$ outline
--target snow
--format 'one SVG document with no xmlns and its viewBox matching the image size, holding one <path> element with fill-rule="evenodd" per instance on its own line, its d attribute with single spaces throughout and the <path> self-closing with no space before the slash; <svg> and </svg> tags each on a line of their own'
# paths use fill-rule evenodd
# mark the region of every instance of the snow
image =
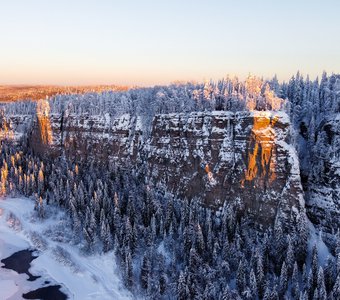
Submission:
<svg viewBox="0 0 340 300">
<path fill-rule="evenodd" d="M 3 280 L 0 276 L 0 286 L 1 296 L 5 299 L 6 299 L 16 294 L 19 289 L 15 283 L 11 280 Z"/>
<path fill-rule="evenodd" d="M 40 275 L 42 277 L 33 282 L 27 282 L 27 274 L 18 274 L 14 271 L 6 269 L 0 268 L 0 299 L 16 299 L 20 298 L 21 294 L 42 287 L 45 280 L 51 281 L 51 285 L 58 284 L 62 286 L 61 290 L 65 293 L 72 299 L 99 299 L 103 300 L 108 299 L 132 299 L 131 295 L 124 287 L 117 273 L 117 268 L 113 251 L 106 254 L 100 254 L 84 256 L 80 251 L 78 246 L 56 241 L 46 234 L 46 229 L 59 225 L 65 218 L 64 213 L 59 213 L 46 220 L 38 221 L 33 218 L 33 210 L 34 204 L 32 200 L 25 198 L 8 198 L 4 199 L 0 199 L 0 255 L 1 259 L 5 258 L 18 251 L 29 248 L 35 248 L 30 236 L 32 231 L 40 235 L 47 243 L 47 247 L 37 250 L 38 258 L 32 261 L 30 271 L 34 275 Z M 67 251 L 73 264 L 61 263 L 56 254 L 57 245 Z M 15 214 L 20 226 L 10 228 L 11 222 L 8 222 L 8 217 L 11 212 Z"/>
<path fill-rule="evenodd" d="M 317 231 L 312 222 L 308 219 L 308 226 L 310 235 L 308 243 L 308 253 L 312 253 L 313 246 L 316 245 L 318 251 L 318 255 L 319 263 L 320 265 L 324 266 L 326 262 L 328 257 L 332 257 L 331 253 L 329 251 L 328 247 L 327 247 L 322 239 L 322 235 L 321 232 L 317 232 Z"/>
</svg>

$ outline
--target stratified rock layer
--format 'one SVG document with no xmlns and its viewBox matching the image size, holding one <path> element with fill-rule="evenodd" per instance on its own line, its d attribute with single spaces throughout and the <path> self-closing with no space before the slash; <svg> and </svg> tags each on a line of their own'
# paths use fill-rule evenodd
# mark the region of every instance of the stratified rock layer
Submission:
<svg viewBox="0 0 340 300">
<path fill-rule="evenodd" d="M 145 167 L 147 179 L 153 185 L 162 185 L 167 189 L 183 198 L 196 199 L 206 206 L 217 210 L 224 205 L 232 204 L 239 206 L 239 211 L 248 215 L 260 226 L 272 224 L 278 215 L 287 219 L 295 218 L 297 212 L 305 209 L 300 179 L 298 158 L 294 149 L 290 144 L 290 124 L 287 115 L 281 112 L 240 112 L 236 113 L 221 111 L 158 115 L 154 117 L 150 134 L 147 139 L 140 118 L 126 114 L 114 119 L 107 115 L 96 116 L 67 114 L 61 115 L 50 114 L 44 109 L 34 120 L 29 130 L 29 145 L 35 152 L 45 156 L 55 156 L 63 154 L 78 160 L 85 160 L 90 156 L 95 157 L 102 161 L 113 161 L 122 166 L 129 164 Z M 16 126 L 9 130 L 15 132 Z"/>
<path fill-rule="evenodd" d="M 147 154 L 147 164 L 148 176 L 156 183 L 162 183 L 171 190 L 178 192 L 183 197 L 191 198 L 195 197 L 207 206 L 215 208 L 221 207 L 225 203 L 237 203 L 246 212 L 251 215 L 261 224 L 272 223 L 277 214 L 283 214 L 287 217 L 304 207 L 297 156 L 294 150 L 289 144 L 289 122 L 285 113 L 265 112 L 248 112 L 232 113 L 219 111 L 210 113 L 173 114 L 156 116 L 154 120 L 151 137 L 144 150 Z"/>
</svg>

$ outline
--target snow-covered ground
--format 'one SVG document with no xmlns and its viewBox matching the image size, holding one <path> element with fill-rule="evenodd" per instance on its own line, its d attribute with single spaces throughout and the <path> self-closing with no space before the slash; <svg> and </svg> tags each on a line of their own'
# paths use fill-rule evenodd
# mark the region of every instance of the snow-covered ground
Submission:
<svg viewBox="0 0 340 300">
<path fill-rule="evenodd" d="M 43 221 L 37 221 L 33 212 L 34 202 L 26 198 L 0 198 L 0 259 L 5 258 L 18 251 L 29 248 L 37 249 L 38 258 L 32 261 L 30 271 L 35 276 L 40 275 L 40 278 L 32 282 L 27 281 L 28 275 L 18 273 L 8 269 L 0 268 L 0 299 L 8 300 L 21 299 L 22 294 L 46 285 L 45 280 L 51 281 L 49 285 L 58 284 L 62 286 L 61 291 L 68 295 L 69 299 L 102 299 L 132 299 L 131 295 L 124 287 L 117 273 L 118 271 L 113 253 L 90 255 L 85 256 L 77 245 L 71 245 L 62 237 L 63 213 L 57 213 Z M 64 229 L 65 234 L 70 230 Z"/>
<path fill-rule="evenodd" d="M 328 248 L 322 239 L 322 233 L 317 231 L 315 227 L 312 222 L 308 219 L 308 225 L 310 236 L 309 235 L 308 248 L 308 252 L 311 254 L 314 246 L 316 246 L 318 252 L 319 264 L 323 266 L 324 266 L 328 258 L 328 257 L 332 257 L 332 255 L 329 250 Z M 311 264 L 311 255 L 310 256 L 309 260 Z"/>
</svg>

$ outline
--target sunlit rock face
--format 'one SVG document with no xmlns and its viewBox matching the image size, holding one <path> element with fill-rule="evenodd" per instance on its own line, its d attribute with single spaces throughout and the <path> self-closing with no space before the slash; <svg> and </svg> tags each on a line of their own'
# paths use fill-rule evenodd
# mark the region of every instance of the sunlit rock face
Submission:
<svg viewBox="0 0 340 300">
<path fill-rule="evenodd" d="M 51 122 L 49 117 L 50 109 L 49 104 L 47 100 L 42 100 L 38 102 L 37 107 L 37 122 L 39 127 L 39 131 L 40 133 L 39 138 L 42 144 L 47 145 L 48 145 L 52 143 L 52 131 Z"/>
<path fill-rule="evenodd" d="M 253 216 L 257 223 L 271 225 L 277 214 L 289 218 L 304 207 L 303 194 L 300 179 L 298 159 L 294 148 L 289 145 L 290 133 L 290 125 L 286 114 L 274 112 L 244 112 L 234 113 L 218 111 L 201 113 L 160 115 L 155 117 L 150 142 L 144 147 L 147 154 L 147 167 L 149 179 L 158 184 L 163 184 L 171 190 L 177 192 L 183 197 L 199 199 L 206 206 L 217 209 L 225 204 L 236 202 L 243 212 Z"/>
</svg>

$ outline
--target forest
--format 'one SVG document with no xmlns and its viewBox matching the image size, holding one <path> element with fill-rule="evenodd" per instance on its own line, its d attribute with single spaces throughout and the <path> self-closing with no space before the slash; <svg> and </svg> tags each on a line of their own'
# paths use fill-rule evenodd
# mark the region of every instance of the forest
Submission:
<svg viewBox="0 0 340 300">
<path fill-rule="evenodd" d="M 220 213 L 200 205 L 199 195 L 191 199 L 183 199 L 162 186 L 149 182 L 144 169 L 127 163 L 123 165 L 99 161 L 94 157 L 76 161 L 65 155 L 47 158 L 34 152 L 27 143 L 28 135 L 24 135 L 19 142 L 4 138 L 1 142 L 1 176 L 0 195 L 23 195 L 34 199 L 36 213 L 39 218 L 48 218 L 50 206 L 56 206 L 67 212 L 74 244 L 81 244 L 85 253 L 114 251 L 125 286 L 137 297 L 149 299 L 314 299 L 340 299 L 340 234 L 337 227 L 332 228 L 329 258 L 324 263 L 320 258 L 317 245 L 323 239 L 321 230 L 315 237 L 310 234 L 311 223 L 304 211 L 298 217 L 295 224 L 285 224 L 286 220 L 278 218 L 267 228 L 258 231 L 241 206 L 225 203 Z M 112 120 L 126 113 L 140 117 L 146 138 L 150 135 L 153 118 L 157 114 L 186 113 L 197 111 L 285 111 L 290 117 L 294 145 L 304 160 L 300 160 L 301 180 L 305 186 L 318 175 L 318 168 L 311 168 L 311 162 L 315 162 L 320 154 L 332 156 L 327 142 L 332 136 L 318 136 L 325 121 L 340 113 L 340 75 L 328 75 L 324 73 L 321 79 L 312 80 L 297 73 L 288 83 L 280 83 L 275 76 L 271 81 L 251 76 L 244 81 L 234 78 L 226 78 L 218 82 L 194 83 L 184 83 L 114 92 L 56 95 L 48 99 L 49 114 L 102 115 L 108 115 Z M 31 100 L 2 105 L 2 120 L 11 115 L 36 115 L 37 103 Z"/>
</svg>

